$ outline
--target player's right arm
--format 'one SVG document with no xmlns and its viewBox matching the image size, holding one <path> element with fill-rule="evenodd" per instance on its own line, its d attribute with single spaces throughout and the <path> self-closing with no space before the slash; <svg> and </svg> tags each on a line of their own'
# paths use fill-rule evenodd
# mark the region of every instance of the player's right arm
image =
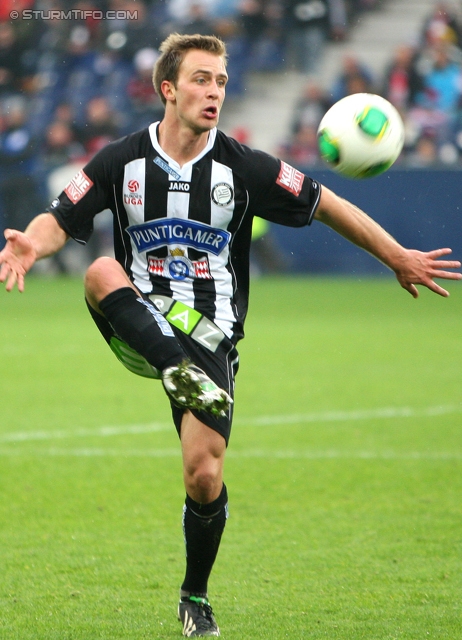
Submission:
<svg viewBox="0 0 462 640">
<path fill-rule="evenodd" d="M 59 224 L 54 216 L 49 213 L 43 213 L 33 219 L 24 232 L 12 229 L 6 229 L 4 233 L 7 242 L 4 248 L 0 253 L 0 282 L 6 282 L 6 290 L 11 291 L 15 285 L 21 293 L 24 289 L 24 279 L 26 274 L 32 267 L 37 260 L 53 255 L 64 246 L 69 237 Z"/>
</svg>

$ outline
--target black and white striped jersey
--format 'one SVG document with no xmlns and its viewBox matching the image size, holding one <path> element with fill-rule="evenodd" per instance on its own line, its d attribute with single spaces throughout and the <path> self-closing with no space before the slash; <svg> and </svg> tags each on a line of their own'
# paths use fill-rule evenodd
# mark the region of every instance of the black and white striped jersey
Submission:
<svg viewBox="0 0 462 640">
<path fill-rule="evenodd" d="M 259 216 L 270 221 L 294 227 L 310 224 L 320 197 L 320 185 L 289 165 L 267 154 L 241 145 L 217 129 L 210 131 L 207 146 L 198 156 L 181 167 L 161 149 L 157 137 L 157 122 L 149 127 L 110 144 L 98 153 L 73 179 L 49 208 L 65 231 L 78 242 L 86 242 L 92 233 L 95 214 L 110 208 L 114 217 L 114 242 L 115 256 L 133 282 L 144 293 L 166 295 L 196 309 L 217 324 L 234 343 L 243 337 L 243 325 L 247 311 L 249 288 L 249 256 L 253 216 Z"/>
</svg>

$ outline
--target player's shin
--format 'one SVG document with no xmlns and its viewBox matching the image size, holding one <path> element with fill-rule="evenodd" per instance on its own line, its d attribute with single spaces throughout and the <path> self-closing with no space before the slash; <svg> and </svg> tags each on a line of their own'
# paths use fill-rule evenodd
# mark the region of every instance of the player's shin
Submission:
<svg viewBox="0 0 462 640">
<path fill-rule="evenodd" d="M 99 307 L 117 334 L 132 348 L 144 357 L 152 366 L 161 371 L 170 366 L 178 364 L 185 360 L 186 354 L 178 342 L 169 324 L 162 315 L 153 305 L 140 296 L 131 287 L 124 287 L 109 294 L 99 303 Z"/>
</svg>

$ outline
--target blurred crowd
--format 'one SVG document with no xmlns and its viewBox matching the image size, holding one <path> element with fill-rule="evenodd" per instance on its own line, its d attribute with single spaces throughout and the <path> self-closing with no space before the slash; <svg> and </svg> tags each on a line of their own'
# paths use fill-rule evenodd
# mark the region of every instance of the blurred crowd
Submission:
<svg viewBox="0 0 462 640">
<path fill-rule="evenodd" d="M 316 139 L 317 124 L 329 105 L 351 92 L 370 91 L 383 94 L 398 107 L 406 121 L 407 135 L 405 161 L 413 166 L 427 166 L 435 162 L 459 165 L 462 146 L 461 22 L 458 15 L 440 2 L 423 26 L 420 41 L 400 47 L 379 84 L 365 63 L 346 56 L 334 86 L 326 90 L 310 78 L 315 77 L 327 42 L 345 40 L 359 13 L 372 11 L 386 0 L 137 0 L 3 0 L 0 6 L 0 233 L 5 226 L 22 228 L 58 194 L 77 169 L 107 143 L 162 117 L 163 107 L 152 86 L 151 75 L 161 41 L 171 32 L 215 34 L 223 38 L 228 46 L 230 79 L 226 94 L 237 101 L 245 90 L 249 72 L 295 70 L 307 79 L 306 91 L 295 106 L 290 137 L 279 151 L 286 160 L 303 167 L 319 163 Z"/>
<path fill-rule="evenodd" d="M 320 163 L 317 141 L 317 129 L 322 116 L 333 103 L 350 94 L 361 92 L 377 93 L 388 99 L 399 110 L 405 125 L 405 145 L 397 165 L 418 168 L 462 168 L 462 16 L 456 3 L 435 2 L 434 10 L 427 16 L 415 41 L 400 44 L 380 77 L 373 73 L 366 62 L 353 55 L 345 55 L 337 76 L 331 86 L 326 89 L 314 78 L 307 81 L 301 96 L 294 107 L 291 129 L 288 138 L 279 150 L 279 156 L 297 166 L 309 167 Z"/>
</svg>

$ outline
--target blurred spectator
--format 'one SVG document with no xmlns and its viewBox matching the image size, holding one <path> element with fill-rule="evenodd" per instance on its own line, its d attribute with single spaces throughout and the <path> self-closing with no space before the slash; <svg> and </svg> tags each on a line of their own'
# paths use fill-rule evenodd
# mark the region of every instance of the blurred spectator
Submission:
<svg viewBox="0 0 462 640">
<path fill-rule="evenodd" d="M 462 43 L 462 31 L 455 8 L 446 2 L 437 2 L 432 12 L 424 22 L 422 29 L 422 44 L 431 46 L 442 41 L 461 47 Z"/>
<path fill-rule="evenodd" d="M 307 74 L 317 73 L 325 45 L 330 33 L 329 0 L 313 0 L 301 2 L 297 0 L 286 0 L 286 17 L 289 36 L 289 45 L 293 59 L 294 66 L 297 71 Z"/>
<path fill-rule="evenodd" d="M 216 0 L 213 4 L 213 14 L 214 18 L 218 19 L 227 18 L 232 18 L 236 16 L 240 0 Z"/>
<path fill-rule="evenodd" d="M 345 0 L 328 0 L 330 23 L 330 39 L 336 41 L 342 41 L 346 39 L 348 31 L 348 14 L 350 6 Z"/>
<path fill-rule="evenodd" d="M 281 146 L 278 152 L 278 156 L 289 164 L 299 167 L 312 167 L 318 164 L 320 160 L 317 131 L 318 126 L 308 125 L 303 125 L 297 131 L 289 140 L 287 144 Z"/>
<path fill-rule="evenodd" d="M 23 51 L 18 39 L 14 28 L 10 22 L 0 22 L 0 99 L 20 92 L 23 88 L 23 81 L 26 76 L 22 56 Z"/>
<path fill-rule="evenodd" d="M 176 24 L 181 25 L 185 24 L 189 20 L 191 15 L 190 10 L 191 4 L 198 5 L 202 10 L 204 15 L 209 16 L 213 16 L 216 3 L 216 0 L 194 0 L 194 3 L 189 0 L 167 0 L 167 4 L 168 14 L 171 20 L 173 20 Z"/>
<path fill-rule="evenodd" d="M 0 207 L 3 213 L 5 225 L 22 230 L 26 227 L 30 220 L 44 207 L 44 191 L 35 179 L 38 165 L 38 144 L 28 129 L 27 122 L 28 115 L 25 100 L 19 97 L 14 97 L 4 103 L 3 108 L 3 129 L 0 133 Z"/>
<path fill-rule="evenodd" d="M 392 59 L 385 70 L 382 92 L 383 97 L 387 99 L 403 114 L 414 104 L 417 94 L 423 90 L 423 80 L 421 74 L 418 73 L 416 66 L 418 56 L 416 47 L 409 45 L 401 44 L 395 51 Z"/>
<path fill-rule="evenodd" d="M 342 60 L 340 71 L 333 83 L 331 90 L 331 102 L 333 103 L 348 95 L 360 92 L 375 92 L 375 81 L 374 76 L 371 70 L 366 64 L 362 62 L 353 54 L 345 54 Z"/>
<path fill-rule="evenodd" d="M 108 144 L 120 137 L 120 132 L 117 120 L 117 116 L 111 108 L 107 99 L 103 96 L 96 96 L 89 101 L 86 106 L 86 112 L 85 123 L 78 131 L 78 136 L 77 141 L 83 145 L 85 152 L 91 156 Z"/>
<path fill-rule="evenodd" d="M 408 152 L 406 160 L 406 166 L 413 168 L 426 168 L 430 167 L 438 162 L 438 146 L 434 135 L 429 132 L 421 135 L 417 140 L 414 147 Z"/>
<path fill-rule="evenodd" d="M 201 2 L 194 1 L 189 3 L 182 20 L 178 22 L 179 32 L 186 34 L 194 34 L 198 33 L 204 35 L 214 34 L 214 22 L 209 16 L 206 6 Z"/>
<path fill-rule="evenodd" d="M 314 79 L 307 82 L 300 99 L 295 104 L 291 128 L 292 133 L 295 134 L 303 127 L 313 127 L 317 128 L 323 116 L 330 106 L 330 101 L 322 88 Z"/>
<path fill-rule="evenodd" d="M 423 90 L 417 95 L 416 102 L 424 107 L 446 112 L 449 115 L 455 112 L 460 100 L 462 88 L 462 82 L 461 65 L 451 60 L 448 49 L 447 44 L 437 44 L 432 48 L 433 62 L 432 67 L 423 79 Z"/>
<path fill-rule="evenodd" d="M 306 74 L 313 74 L 318 72 L 320 63 L 323 56 L 325 45 L 328 40 L 345 40 L 348 29 L 348 3 L 343 0 L 310 0 L 302 2 L 298 0 L 285 0 L 282 4 L 284 8 L 287 33 L 287 47 L 293 65 L 296 70 Z"/>
<path fill-rule="evenodd" d="M 458 117 L 462 96 L 462 67 L 449 59 L 446 45 L 440 44 L 432 48 L 433 65 L 423 77 L 423 90 L 417 94 L 414 106 L 409 109 L 406 118 L 408 130 L 413 132 L 416 140 L 425 132 L 430 130 L 434 133 L 438 146 L 447 143 L 453 143 L 457 134 Z"/>
<path fill-rule="evenodd" d="M 75 138 L 75 125 L 73 113 L 70 103 L 62 102 L 57 105 L 54 114 L 54 120 L 64 123 L 70 127 L 73 131 Z"/>
<path fill-rule="evenodd" d="M 88 101 L 100 91 L 100 83 L 95 64 L 98 57 L 98 52 L 92 45 L 90 30 L 84 24 L 78 24 L 71 27 L 65 53 L 65 65 L 58 65 L 62 74 L 65 68 L 67 72 L 65 77 L 60 79 L 64 85 L 61 97 L 71 105 L 75 117 L 78 122 L 82 122 L 85 116 L 85 107 Z"/>
<path fill-rule="evenodd" d="M 85 154 L 85 150 L 83 146 L 75 140 L 74 132 L 71 126 L 63 120 L 55 119 L 47 128 L 45 136 L 45 140 L 40 155 L 41 170 L 47 175 L 52 171 L 80 158 L 84 158 Z"/>
<path fill-rule="evenodd" d="M 135 73 L 130 80 L 127 87 L 127 91 L 130 101 L 130 121 L 132 130 L 136 130 L 148 126 L 153 122 L 162 119 L 164 111 L 163 105 L 153 86 L 152 78 L 153 68 L 159 54 L 153 48 L 147 48 L 139 51 L 135 56 Z"/>
<path fill-rule="evenodd" d="M 282 4 L 274 0 L 241 0 L 238 5 L 237 19 L 243 43 L 242 55 L 246 58 L 247 70 L 272 71 L 277 70 L 283 65 L 284 55 L 283 22 L 284 16 Z"/>
<path fill-rule="evenodd" d="M 118 11 L 118 15 L 124 15 L 123 19 L 105 21 L 106 35 L 105 45 L 108 49 L 119 52 L 127 61 L 132 63 L 135 55 L 139 50 L 150 47 L 157 49 L 163 38 L 161 31 L 156 20 L 151 20 L 150 6 L 143 0 L 138 0 L 134 2 L 130 0 L 109 0 L 108 10 Z"/>
</svg>

